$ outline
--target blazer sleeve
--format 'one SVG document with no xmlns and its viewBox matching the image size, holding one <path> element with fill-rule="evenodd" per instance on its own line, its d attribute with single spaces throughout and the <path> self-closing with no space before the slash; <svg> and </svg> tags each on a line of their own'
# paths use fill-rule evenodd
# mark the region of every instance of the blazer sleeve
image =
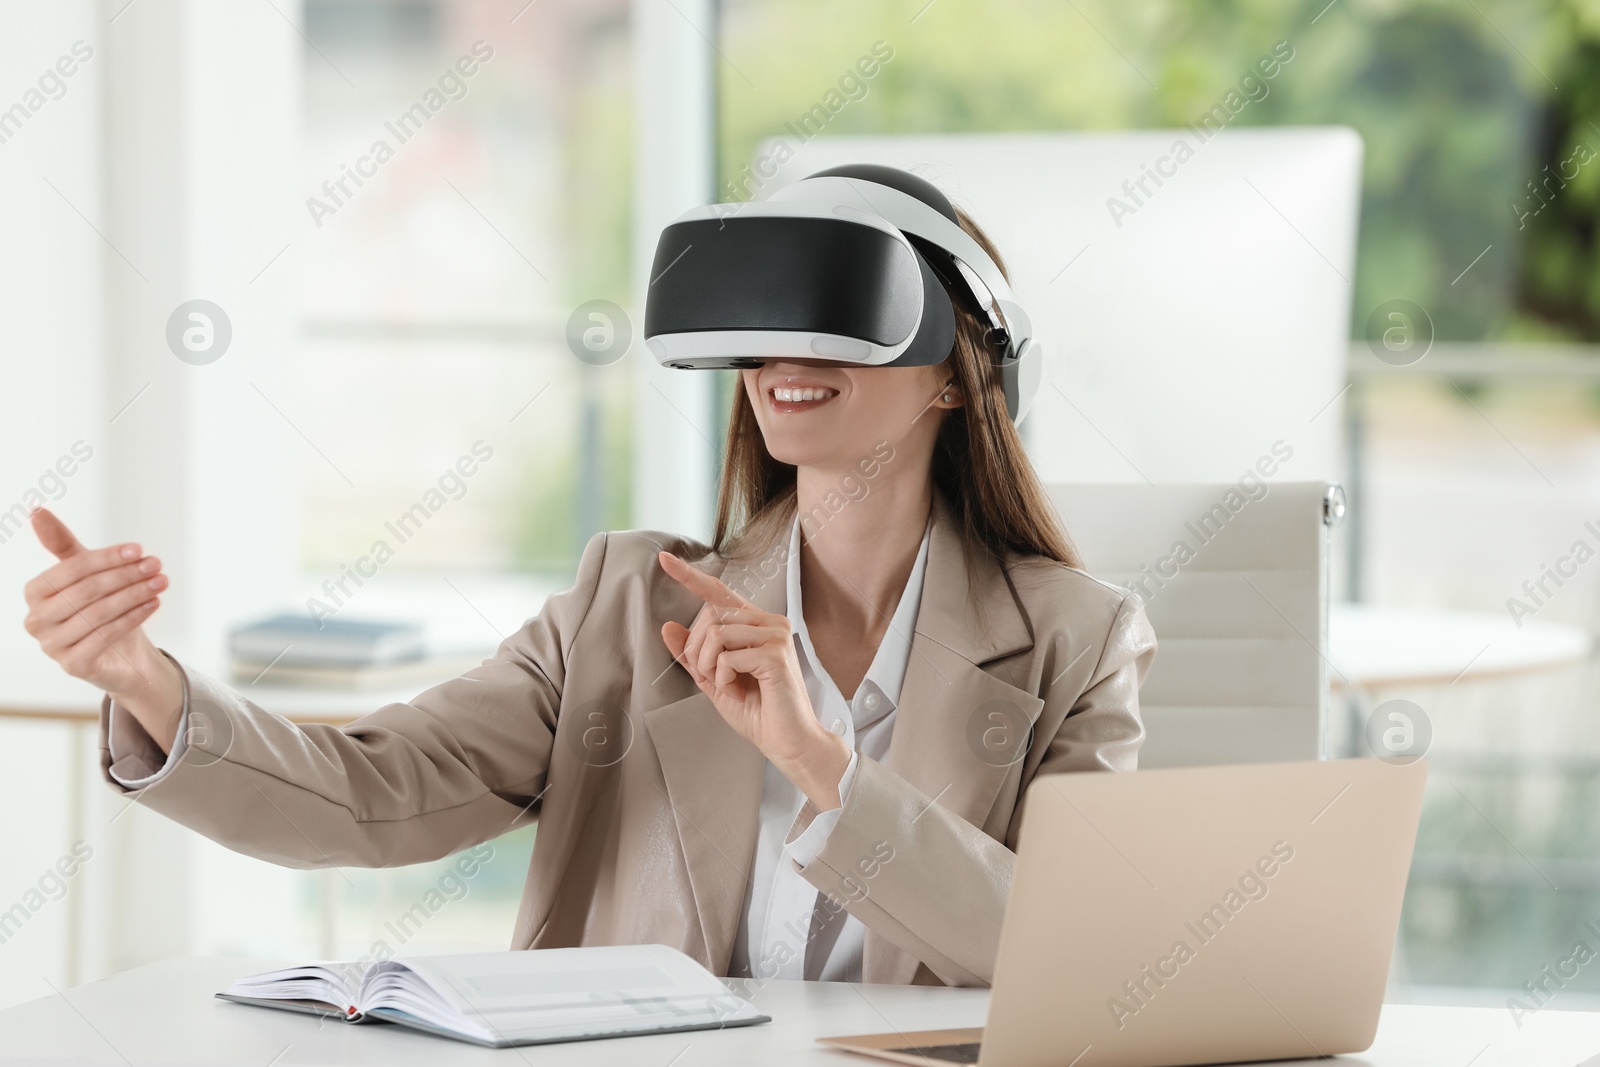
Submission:
<svg viewBox="0 0 1600 1067">
<path fill-rule="evenodd" d="M 869 927 L 924 964 L 946 985 L 985 986 L 991 983 L 1003 916 L 1010 890 L 1021 811 L 1021 796 L 1003 842 L 941 805 L 879 762 L 861 757 L 852 789 L 816 859 L 799 870 L 805 878 Z M 1126 595 L 1117 608 L 1098 661 L 1081 692 L 1047 689 L 1040 721 L 1052 721 L 1051 703 L 1071 701 L 1033 774 L 1096 770 L 1133 770 L 1144 733 L 1138 707 L 1138 690 L 1153 661 L 1156 639 L 1137 598 Z M 816 814 L 809 801 L 801 816 Z M 1019 788 L 1024 792 L 1032 777 L 1025 776 Z"/>
<path fill-rule="evenodd" d="M 606 534 L 597 534 L 583 552 L 573 589 L 550 597 L 540 613 L 502 641 L 492 659 L 405 702 L 391 703 L 345 726 L 298 724 L 262 708 L 228 686 L 176 659 L 186 692 L 185 748 L 167 768 L 137 789 L 122 785 L 111 775 L 110 720 L 116 712 L 122 777 L 162 764 L 166 757 L 129 713 L 102 698 L 101 770 L 112 789 L 239 852 L 291 867 L 397 866 L 439 859 L 532 820 L 543 792 L 572 639 L 592 604 L 606 553 Z"/>
</svg>

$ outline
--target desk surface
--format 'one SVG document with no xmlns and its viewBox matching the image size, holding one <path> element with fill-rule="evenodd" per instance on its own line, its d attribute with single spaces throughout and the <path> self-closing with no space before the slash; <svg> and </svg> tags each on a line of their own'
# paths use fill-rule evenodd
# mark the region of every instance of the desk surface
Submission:
<svg viewBox="0 0 1600 1067">
<path fill-rule="evenodd" d="M 488 1050 L 384 1025 L 349 1025 L 222 1002 L 210 995 L 237 977 L 292 961 L 176 957 L 0 1012 L 0 1062 L 13 1057 L 106 1062 L 185 1061 L 251 1065 L 334 1064 L 641 1064 L 657 1067 L 770 1064 L 867 1065 L 876 1061 L 821 1049 L 813 1038 L 826 1035 L 982 1025 L 987 1005 L 987 990 L 772 981 L 751 997 L 774 1019 L 768 1024 L 725 1031 L 661 1035 L 510 1050 Z M 1509 1067 L 1513 1065 L 1572 1067 L 1600 1052 L 1600 1013 L 1544 1011 L 1523 1020 L 1520 1029 L 1504 1009 L 1387 1005 L 1374 1049 L 1336 1060 L 1351 1067 Z"/>
<path fill-rule="evenodd" d="M 1330 684 L 1337 689 L 1348 685 L 1372 688 L 1407 685 L 1447 685 L 1455 681 L 1502 677 L 1580 665 L 1591 655 L 1591 635 L 1580 627 L 1539 619 L 1523 620 L 1521 627 L 1505 614 L 1338 603 L 1330 605 L 1329 642 Z"/>
</svg>

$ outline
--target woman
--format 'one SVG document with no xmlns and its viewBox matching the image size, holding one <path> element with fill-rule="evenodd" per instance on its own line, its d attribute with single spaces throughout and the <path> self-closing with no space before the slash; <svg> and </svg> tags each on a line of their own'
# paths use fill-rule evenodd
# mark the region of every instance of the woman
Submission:
<svg viewBox="0 0 1600 1067">
<path fill-rule="evenodd" d="M 1013 427 L 982 322 L 958 299 L 955 348 L 940 365 L 881 368 L 775 362 L 744 370 L 730 419 L 713 545 L 646 531 L 599 534 L 585 548 L 573 588 L 556 596 L 478 668 L 343 727 L 293 725 L 152 644 L 142 630 L 167 580 L 135 544 L 88 550 L 47 510 L 34 512 L 34 531 L 60 561 L 27 584 L 27 629 L 67 672 L 102 688 L 102 768 L 114 788 L 236 850 L 292 867 L 387 866 L 435 860 L 537 818 L 540 824 L 512 948 L 650 942 L 674 945 L 720 975 L 986 986 L 991 981 L 1026 787 L 1041 772 L 1133 769 L 1143 735 L 1136 695 L 1154 655 L 1154 637 L 1136 598 L 1087 576 L 1055 519 Z M 991 243 L 963 212 L 957 221 L 1000 264 Z"/>
</svg>

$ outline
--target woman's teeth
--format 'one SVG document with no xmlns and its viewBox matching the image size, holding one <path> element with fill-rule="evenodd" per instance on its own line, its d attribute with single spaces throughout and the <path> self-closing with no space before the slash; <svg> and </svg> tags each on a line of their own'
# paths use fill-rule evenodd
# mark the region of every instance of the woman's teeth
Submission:
<svg viewBox="0 0 1600 1067">
<path fill-rule="evenodd" d="M 772 391 L 773 398 L 780 402 L 802 402 L 828 399 L 838 394 L 836 390 L 814 387 L 793 388 L 789 387 L 775 387 Z"/>
</svg>

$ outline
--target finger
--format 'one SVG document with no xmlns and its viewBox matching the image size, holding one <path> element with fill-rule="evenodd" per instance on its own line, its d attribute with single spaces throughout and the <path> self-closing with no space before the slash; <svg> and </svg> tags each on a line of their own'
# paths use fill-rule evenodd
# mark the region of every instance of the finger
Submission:
<svg viewBox="0 0 1600 1067">
<path fill-rule="evenodd" d="M 700 675 L 710 679 L 717 675 L 717 658 L 724 649 L 716 626 L 711 626 L 705 631 L 704 638 L 697 651 L 694 660 Z"/>
<path fill-rule="evenodd" d="M 50 655 L 55 656 L 83 640 L 105 624 L 139 604 L 157 598 L 158 592 L 139 582 L 122 591 L 89 604 L 56 625 L 43 630 L 39 638 L 40 648 Z"/>
<path fill-rule="evenodd" d="M 717 607 L 731 609 L 748 608 L 752 606 L 718 579 L 698 570 L 670 552 L 663 551 L 657 555 L 665 572 L 707 603 Z"/>
<path fill-rule="evenodd" d="M 88 576 L 40 603 L 31 614 L 38 623 L 49 625 L 67 618 L 80 608 L 135 584 L 166 577 L 158 574 L 160 564 L 156 557 L 151 556 L 139 561 L 104 570 Z M 151 586 L 158 589 L 165 585 L 161 585 Z"/>
<path fill-rule="evenodd" d="M 754 675 L 771 664 L 774 658 L 772 651 L 765 647 L 754 647 L 750 648 L 725 650 L 721 658 L 738 673 Z"/>
<path fill-rule="evenodd" d="M 689 673 L 692 679 L 703 686 L 703 679 L 698 675 L 693 658 L 687 653 L 687 643 L 691 632 L 678 623 L 669 620 L 662 628 L 662 637 L 674 659 Z"/>
<path fill-rule="evenodd" d="M 748 684 L 739 681 L 742 675 L 758 680 L 761 671 L 771 666 L 773 657 L 770 648 L 762 647 L 724 650 L 718 658 L 714 676 L 717 683 L 724 690 L 743 693 Z"/>
<path fill-rule="evenodd" d="M 738 672 L 730 660 L 725 656 L 719 656 L 716 666 L 714 679 L 717 686 L 722 689 L 730 689 L 738 679 Z"/>
<path fill-rule="evenodd" d="M 153 599 L 137 605 L 102 625 L 71 647 L 52 656 L 70 673 L 86 672 L 105 650 L 113 646 L 115 642 L 134 630 L 153 614 L 159 604 L 159 600 Z"/>
<path fill-rule="evenodd" d="M 755 608 L 723 609 L 707 604 L 702 607 L 691 625 L 685 651 L 698 663 L 699 651 L 710 628 L 731 622 L 737 625 L 761 626 L 769 624 L 775 617 L 768 613 Z"/>
<path fill-rule="evenodd" d="M 682 653 L 690 631 L 681 624 L 674 621 L 669 621 L 663 625 L 661 632 L 664 643 L 674 660 L 678 660 Z"/>
<path fill-rule="evenodd" d="M 85 605 L 52 628 L 46 630 L 40 640 L 41 646 L 49 655 L 76 644 L 94 630 L 136 606 L 157 596 L 158 589 L 147 582 L 139 582 L 129 587 Z M 164 588 L 165 576 L 158 575 L 155 580 Z"/>
<path fill-rule="evenodd" d="M 698 664 L 700 652 L 709 629 L 714 623 L 714 610 L 707 604 L 697 615 L 691 627 L 685 644 L 684 655 L 689 663 Z"/>
<path fill-rule="evenodd" d="M 57 594 L 88 575 L 136 560 L 140 557 L 140 547 L 135 543 L 127 543 L 104 548 L 73 552 L 56 564 L 31 580 L 24 587 L 25 595 L 31 605 Z"/>
<path fill-rule="evenodd" d="M 708 632 L 716 636 L 721 647 L 728 649 L 746 648 L 769 644 L 779 636 L 775 628 L 744 624 L 723 624 L 719 623 L 712 626 Z"/>
<path fill-rule="evenodd" d="M 773 614 L 754 607 L 729 608 L 707 605 L 705 609 L 705 617 L 708 624 L 725 624 L 729 623 L 755 625 L 765 625 L 775 618 Z"/>
<path fill-rule="evenodd" d="M 43 546 L 59 559 L 65 559 L 73 555 L 87 550 L 60 518 L 48 509 L 41 507 L 34 510 L 30 516 L 32 527 L 37 538 Z"/>
</svg>

